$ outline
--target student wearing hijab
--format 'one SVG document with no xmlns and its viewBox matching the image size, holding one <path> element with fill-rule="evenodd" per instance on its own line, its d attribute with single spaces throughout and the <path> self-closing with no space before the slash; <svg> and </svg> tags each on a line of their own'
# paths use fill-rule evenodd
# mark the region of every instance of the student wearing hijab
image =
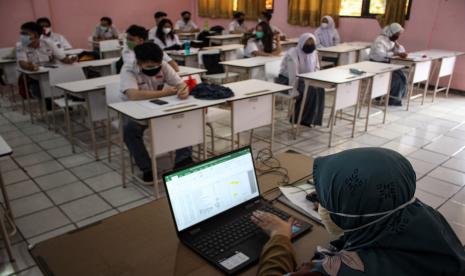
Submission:
<svg viewBox="0 0 465 276">
<path fill-rule="evenodd" d="M 154 43 L 158 45 L 161 49 L 166 50 L 177 50 L 181 49 L 181 43 L 177 34 L 174 33 L 173 26 L 172 22 L 168 19 L 163 19 L 159 23 L 154 41 Z"/>
<path fill-rule="evenodd" d="M 392 23 L 384 28 L 382 34 L 378 36 L 372 45 L 369 57 L 371 61 L 389 63 L 393 56 L 398 56 L 402 58 L 406 58 L 407 54 L 404 47 L 397 41 L 404 30 L 400 24 L 396 23 Z M 393 72 L 391 84 L 391 88 L 389 101 L 389 105 L 401 106 L 402 104 L 401 100 L 407 93 L 407 76 L 400 70 L 398 70 Z"/>
<path fill-rule="evenodd" d="M 252 220 L 272 236 L 264 247 L 257 275 L 288 275 L 373 276 L 377 275 L 416 276 L 430 275 L 439 276 L 465 275 L 465 251 L 451 227 L 440 213 L 415 198 L 416 176 L 412 166 L 406 158 L 392 150 L 380 148 L 359 148 L 315 159 L 313 175 L 319 206 L 319 212 L 326 229 L 339 238 L 331 243 L 331 249 L 318 248 L 312 260 L 297 268 L 292 245 L 290 241 L 291 232 L 291 221 L 285 222 L 272 214 L 260 212 L 254 213 Z"/>
<path fill-rule="evenodd" d="M 318 71 L 319 69 L 319 65 L 318 54 L 316 50 L 317 40 L 313 34 L 305 33 L 300 36 L 297 46 L 290 49 L 286 54 L 282 62 L 279 76 L 277 82 L 294 87 L 293 92 L 294 95 L 298 95 L 294 116 L 294 120 L 296 120 L 300 111 L 302 96 L 305 87 L 303 80 L 298 80 L 296 75 Z M 309 87 L 305 106 L 302 119 L 302 124 L 307 126 L 316 125 L 321 125 L 324 111 L 324 89 L 313 87 Z"/>
<path fill-rule="evenodd" d="M 315 31 L 315 34 L 319 42 L 318 48 L 319 47 L 329 47 L 334 46 L 340 43 L 341 41 L 339 34 L 335 26 L 335 22 L 331 16 L 324 16 L 322 19 L 320 27 Z"/>
<path fill-rule="evenodd" d="M 269 24 L 265 22 L 260 22 L 256 27 L 255 32 L 255 36 L 248 39 L 245 49 L 244 54 L 246 57 L 263 56 L 275 56 L 280 55 L 281 51 L 281 47 L 280 38 L 278 34 L 275 35 L 271 29 Z"/>
</svg>

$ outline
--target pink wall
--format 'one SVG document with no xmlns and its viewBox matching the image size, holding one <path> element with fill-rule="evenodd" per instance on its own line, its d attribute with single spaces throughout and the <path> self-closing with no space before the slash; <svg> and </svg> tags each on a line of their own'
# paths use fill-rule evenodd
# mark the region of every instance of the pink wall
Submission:
<svg viewBox="0 0 465 276">
<path fill-rule="evenodd" d="M 202 25 L 204 21 L 208 20 L 210 27 L 217 24 L 226 26 L 231 20 L 219 20 L 206 19 L 197 17 L 197 0 L 82 0 L 78 1 L 70 0 L 0 0 L 0 22 L 3 21 L 4 28 L 0 41 L 0 47 L 11 47 L 18 39 L 19 26 L 24 22 L 42 16 L 48 16 L 52 18 L 54 30 L 65 35 L 70 41 L 74 47 L 87 48 L 87 37 L 91 35 L 100 17 L 105 15 L 113 18 L 115 26 L 122 32 L 131 24 L 138 24 L 150 28 L 154 25 L 153 18 L 153 13 L 158 10 L 163 10 L 167 12 L 172 20 L 176 20 L 182 10 L 191 10 L 198 24 Z M 405 32 L 401 38 L 401 43 L 410 51 L 414 51 L 431 48 L 465 51 L 465 0 L 414 0 L 410 19 L 407 23 Z M 372 41 L 379 32 L 380 28 L 376 20 L 370 19 L 341 18 L 339 29 L 343 41 Z M 312 28 L 294 26 L 287 24 L 288 1 L 282 0 L 276 0 L 273 24 L 278 26 L 290 37 L 296 37 L 305 32 L 314 32 Z M 457 65 L 452 87 L 465 91 L 465 57 L 461 57 Z M 256 23 L 250 20 L 248 23 L 251 27 Z"/>
</svg>

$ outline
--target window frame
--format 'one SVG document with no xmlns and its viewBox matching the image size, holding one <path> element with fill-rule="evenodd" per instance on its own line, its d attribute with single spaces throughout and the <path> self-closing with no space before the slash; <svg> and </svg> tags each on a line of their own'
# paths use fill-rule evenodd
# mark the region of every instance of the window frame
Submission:
<svg viewBox="0 0 465 276">
<path fill-rule="evenodd" d="M 341 15 L 338 17 L 343 18 L 360 18 L 377 19 L 375 18 L 379 15 L 377 14 L 373 14 L 369 13 L 370 3 L 371 0 L 362 0 L 362 6 L 361 15 L 359 16 L 353 16 Z M 414 0 L 409 0 L 408 6 L 407 9 L 407 13 L 405 17 L 406 21 L 410 19 L 410 16 L 412 4 Z M 274 0 L 273 3 L 274 5 Z"/>
<path fill-rule="evenodd" d="M 272 0 L 272 8 L 270 9 L 266 9 L 267 13 L 268 12 L 274 13 L 274 9 L 275 3 L 276 0 Z M 234 12 L 238 11 L 236 9 L 235 11 L 233 7 L 233 12 Z"/>
</svg>

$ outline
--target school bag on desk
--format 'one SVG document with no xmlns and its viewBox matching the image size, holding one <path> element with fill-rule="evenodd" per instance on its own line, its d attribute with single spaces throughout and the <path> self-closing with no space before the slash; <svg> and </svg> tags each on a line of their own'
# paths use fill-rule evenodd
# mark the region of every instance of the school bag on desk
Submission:
<svg viewBox="0 0 465 276">
<path fill-rule="evenodd" d="M 230 88 L 219 85 L 214 84 L 210 84 L 200 83 L 192 90 L 191 95 L 198 99 L 209 100 L 213 100 L 229 98 L 234 96 L 234 93 Z"/>
</svg>

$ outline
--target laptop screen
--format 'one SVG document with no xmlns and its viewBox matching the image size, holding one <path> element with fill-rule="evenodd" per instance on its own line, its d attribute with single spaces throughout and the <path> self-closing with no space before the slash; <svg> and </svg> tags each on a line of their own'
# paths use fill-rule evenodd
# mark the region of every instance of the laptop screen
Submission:
<svg viewBox="0 0 465 276">
<path fill-rule="evenodd" d="M 259 196 L 259 191 L 254 168 L 253 159 L 250 148 L 244 148 L 176 172 L 169 174 L 164 177 L 166 187 L 175 221 L 179 232 L 207 219 L 223 212 L 249 200 Z"/>
</svg>

